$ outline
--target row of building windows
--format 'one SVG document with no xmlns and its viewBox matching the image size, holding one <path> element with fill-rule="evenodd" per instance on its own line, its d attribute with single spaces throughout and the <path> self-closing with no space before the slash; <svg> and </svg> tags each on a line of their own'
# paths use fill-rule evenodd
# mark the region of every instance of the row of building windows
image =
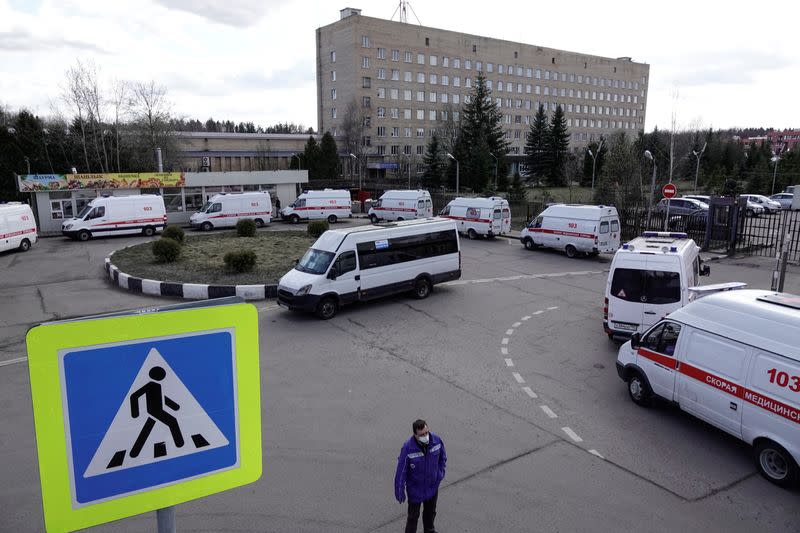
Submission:
<svg viewBox="0 0 800 533">
<path fill-rule="evenodd" d="M 567 82 L 593 85 L 603 87 L 639 90 L 640 81 L 624 80 L 570 73 L 563 73 L 557 70 L 550 70 L 539 67 L 533 67 L 487 62 L 464 59 L 463 64 L 463 70 L 472 70 L 473 66 L 476 71 L 501 74 L 505 75 Z M 427 57 L 427 65 L 435 67 L 462 69 L 462 59 L 430 54 Z M 410 51 L 404 51 L 402 60 L 406 63 L 412 63 L 415 55 L 417 65 L 426 65 L 426 54 L 419 52 L 415 54 Z M 392 49 L 390 55 L 391 61 L 399 63 L 401 55 L 400 50 Z M 377 59 L 386 60 L 386 49 L 378 47 L 377 52 Z M 369 68 L 371 56 L 362 56 L 362 68 Z M 336 52 L 331 50 L 330 55 L 332 64 L 336 62 Z M 641 77 L 641 85 L 646 85 L 646 77 Z M 362 45 L 365 39 L 369 41 L 368 36 L 362 36 Z M 589 65 L 585 63 L 585 69 Z M 613 67 L 615 73 L 617 67 Z"/>
</svg>

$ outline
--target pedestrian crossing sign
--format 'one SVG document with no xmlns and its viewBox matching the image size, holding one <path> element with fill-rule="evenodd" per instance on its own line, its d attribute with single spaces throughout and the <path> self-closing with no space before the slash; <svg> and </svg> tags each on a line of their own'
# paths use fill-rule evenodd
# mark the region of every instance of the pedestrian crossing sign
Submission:
<svg viewBox="0 0 800 533">
<path fill-rule="evenodd" d="M 261 441 L 257 314 L 254 306 L 235 301 L 187 305 L 44 324 L 30 330 L 27 340 L 45 522 L 47 531 L 70 531 L 169 506 L 256 481 L 261 475 Z"/>
</svg>

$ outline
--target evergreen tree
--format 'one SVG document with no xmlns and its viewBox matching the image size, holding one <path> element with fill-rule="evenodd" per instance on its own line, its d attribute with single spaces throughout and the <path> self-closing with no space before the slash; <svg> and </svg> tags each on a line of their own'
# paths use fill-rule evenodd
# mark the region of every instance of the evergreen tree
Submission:
<svg viewBox="0 0 800 533">
<path fill-rule="evenodd" d="M 519 172 L 515 172 L 511 183 L 511 187 L 509 191 L 508 198 L 509 203 L 522 203 L 526 201 L 526 191 L 525 187 L 523 183 Z"/>
<path fill-rule="evenodd" d="M 461 184 L 477 191 L 483 191 L 493 173 L 494 164 L 491 154 L 498 158 L 498 175 L 507 173 L 506 155 L 508 151 L 508 143 L 501 125 L 501 114 L 492 98 L 483 75 L 479 73 L 475 81 L 475 85 L 468 102 L 463 109 L 457 147 L 454 154 L 460 163 Z"/>
<path fill-rule="evenodd" d="M 526 140 L 526 144 L 524 150 L 526 157 L 526 162 L 528 169 L 528 180 L 541 180 L 546 176 L 547 170 L 550 166 L 550 153 L 547 148 L 549 144 L 550 129 L 544 107 L 540 105 L 532 122 Z"/>
<path fill-rule="evenodd" d="M 549 129 L 549 141 L 550 165 L 547 175 L 548 183 L 552 186 L 564 186 L 566 181 L 565 178 L 565 164 L 568 152 L 570 135 L 568 130 L 565 116 L 562 108 L 559 104 L 554 112 Z"/>
<path fill-rule="evenodd" d="M 312 134 L 306 144 L 302 158 L 305 166 L 308 171 L 309 179 L 313 179 L 320 178 L 319 171 L 320 149 L 318 144 Z M 293 161 L 296 158 L 292 158 Z M 296 168 L 293 165 L 292 168 Z"/>
<path fill-rule="evenodd" d="M 445 165 L 443 148 L 439 140 L 438 135 L 434 134 L 429 141 L 423 158 L 423 162 L 425 169 L 423 178 L 427 186 L 434 188 L 440 186 L 445 169 Z"/>
<path fill-rule="evenodd" d="M 320 144 L 320 150 L 317 168 L 319 178 L 326 179 L 332 179 L 339 175 L 339 166 L 340 164 L 337 145 L 331 133 L 328 131 L 323 134 Z"/>
</svg>

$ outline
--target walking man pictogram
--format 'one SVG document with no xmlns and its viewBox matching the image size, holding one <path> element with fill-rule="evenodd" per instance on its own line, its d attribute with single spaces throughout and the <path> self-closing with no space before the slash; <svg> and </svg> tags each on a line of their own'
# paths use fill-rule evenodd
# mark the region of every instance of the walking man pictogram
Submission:
<svg viewBox="0 0 800 533">
<path fill-rule="evenodd" d="M 155 366 L 147 373 L 152 380 L 130 395 L 131 414 L 134 419 L 139 417 L 139 397 L 144 396 L 147 413 L 148 417 L 137 438 L 130 452 L 130 456 L 134 458 L 138 456 L 145 444 L 156 422 L 159 421 L 168 427 L 176 447 L 181 448 L 184 444 L 184 439 L 178 421 L 175 417 L 164 410 L 165 405 L 174 411 L 178 411 L 180 406 L 164 394 L 160 383 L 166 376 L 166 372 L 161 366 Z"/>
</svg>

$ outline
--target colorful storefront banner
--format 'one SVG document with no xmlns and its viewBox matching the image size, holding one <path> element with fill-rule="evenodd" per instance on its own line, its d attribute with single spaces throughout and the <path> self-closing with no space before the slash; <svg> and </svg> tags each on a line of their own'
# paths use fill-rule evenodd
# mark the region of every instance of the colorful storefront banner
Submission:
<svg viewBox="0 0 800 533">
<path fill-rule="evenodd" d="M 17 175 L 19 192 L 28 192 L 79 189 L 125 189 L 142 188 L 181 187 L 185 186 L 185 176 L 183 172 L 172 172 L 168 173 L 111 173 L 89 174 L 47 174 Z"/>
</svg>

